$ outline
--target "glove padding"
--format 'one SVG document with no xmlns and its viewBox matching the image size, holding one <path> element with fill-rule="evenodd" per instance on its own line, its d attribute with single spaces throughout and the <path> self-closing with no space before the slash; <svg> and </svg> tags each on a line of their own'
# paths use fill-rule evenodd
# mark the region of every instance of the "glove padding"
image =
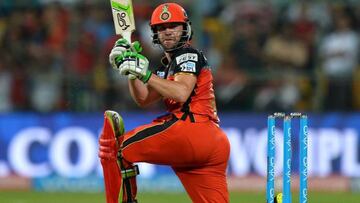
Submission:
<svg viewBox="0 0 360 203">
<path fill-rule="evenodd" d="M 120 68 L 120 74 L 123 75 L 130 75 L 128 74 L 134 75 L 140 80 L 144 83 L 147 83 L 150 78 L 152 74 L 152 72 L 148 69 L 149 63 L 148 59 L 144 56 L 136 52 L 127 51 L 120 57 L 116 59 L 120 62 L 119 70 Z"/>
<path fill-rule="evenodd" d="M 122 61 L 118 59 L 127 51 L 131 51 L 133 52 L 140 53 L 142 50 L 142 48 L 139 42 L 137 41 L 136 41 L 131 44 L 125 39 L 124 38 L 120 38 L 122 39 L 118 39 L 115 43 L 114 46 L 109 55 L 109 62 L 114 69 L 119 69 L 119 67 Z M 132 75 L 133 74 L 128 74 L 128 78 L 133 80 L 136 79 L 136 76 Z"/>
<path fill-rule="evenodd" d="M 122 39 L 118 39 L 115 43 L 114 46 L 109 55 L 109 62 L 114 69 L 118 69 L 118 65 L 116 63 L 116 58 L 121 55 L 128 50 L 130 50 L 131 45 L 130 44 L 126 39 L 120 38 Z"/>
</svg>

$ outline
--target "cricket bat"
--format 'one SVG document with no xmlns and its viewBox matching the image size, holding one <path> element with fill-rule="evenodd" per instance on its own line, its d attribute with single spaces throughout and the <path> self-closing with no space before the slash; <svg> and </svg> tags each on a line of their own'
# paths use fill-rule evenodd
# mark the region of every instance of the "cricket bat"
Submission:
<svg viewBox="0 0 360 203">
<path fill-rule="evenodd" d="M 133 31 L 135 31 L 135 24 L 132 4 L 132 0 L 110 0 L 112 11 L 115 30 L 116 35 L 120 35 L 130 43 L 131 43 L 131 36 Z M 119 194 L 122 193 L 122 179 L 121 175 L 120 168 L 116 160 L 111 160 L 101 159 L 101 164 L 103 169 L 106 200 L 107 203 L 119 203 Z M 114 137 L 110 136 L 112 135 L 111 128 L 109 124 L 109 119 L 105 119 L 104 126 L 104 131 L 105 133 L 101 135 L 101 139 L 115 142 Z M 120 195 L 121 200 L 122 202 L 122 195 Z"/>
<path fill-rule="evenodd" d="M 131 43 L 131 36 L 133 31 L 135 31 L 135 24 L 134 15 L 133 11 L 132 0 L 110 0 L 112 10 L 113 20 L 115 28 L 115 31 L 116 35 L 120 35 L 124 38 L 130 43 Z"/>
</svg>

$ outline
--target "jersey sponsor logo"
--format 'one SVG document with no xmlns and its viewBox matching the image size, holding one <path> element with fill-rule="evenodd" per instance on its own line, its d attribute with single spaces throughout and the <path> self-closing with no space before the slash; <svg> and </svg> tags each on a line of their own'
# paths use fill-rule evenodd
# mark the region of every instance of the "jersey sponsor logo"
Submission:
<svg viewBox="0 0 360 203">
<path fill-rule="evenodd" d="M 193 61 L 198 61 L 198 55 L 195 53 L 186 53 L 181 55 L 177 57 L 176 56 L 176 61 L 177 65 L 190 60 Z"/>
<path fill-rule="evenodd" d="M 196 66 L 195 62 L 187 61 L 189 62 L 184 63 L 180 65 L 182 73 L 183 72 L 191 72 L 195 73 L 196 71 Z"/>
<path fill-rule="evenodd" d="M 163 71 L 157 71 L 156 75 L 163 79 L 165 78 L 165 72 Z"/>
</svg>

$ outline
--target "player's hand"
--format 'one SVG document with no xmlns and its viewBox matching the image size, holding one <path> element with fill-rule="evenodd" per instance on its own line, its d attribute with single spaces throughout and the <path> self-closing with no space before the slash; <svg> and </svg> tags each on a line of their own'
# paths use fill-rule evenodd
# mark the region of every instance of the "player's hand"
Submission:
<svg viewBox="0 0 360 203">
<path fill-rule="evenodd" d="M 133 52 L 140 53 L 142 52 L 142 47 L 139 41 L 134 41 L 131 45 L 131 49 Z"/>
<path fill-rule="evenodd" d="M 116 59 L 120 56 L 125 52 L 129 50 L 130 50 L 131 46 L 129 42 L 126 39 L 122 38 L 120 39 L 119 39 L 115 42 L 114 46 L 111 51 L 109 55 L 109 62 L 114 69 L 118 69 L 119 65 L 119 64 L 116 63 Z"/>
<path fill-rule="evenodd" d="M 152 74 L 152 72 L 148 69 L 149 63 L 148 59 L 144 56 L 136 52 L 134 52 L 128 51 L 123 54 L 121 58 L 118 59 L 122 61 L 122 62 L 119 67 L 121 76 L 122 75 L 127 75 L 131 74 L 136 76 L 136 77 L 144 83 L 147 83 L 150 78 Z"/>
<path fill-rule="evenodd" d="M 139 41 L 136 41 L 131 44 L 125 39 L 124 38 L 120 38 L 122 39 L 118 39 L 115 43 L 114 46 L 109 55 L 109 61 L 112 66 L 114 69 L 118 69 L 119 66 L 121 62 L 118 57 L 122 55 L 124 52 L 129 51 L 140 53 L 142 50 L 141 43 L 140 45 Z"/>
<path fill-rule="evenodd" d="M 114 69 L 119 69 L 119 67 L 122 62 L 122 60 L 119 60 L 119 58 L 123 53 L 127 51 L 131 51 L 139 53 L 143 50 L 142 49 L 141 44 L 137 41 L 136 41 L 131 44 L 125 39 L 124 38 L 120 38 L 122 39 L 118 39 L 115 43 L 114 46 L 109 55 L 109 61 L 111 65 Z M 136 76 L 132 75 L 133 74 L 128 74 L 128 78 L 132 80 L 136 79 Z"/>
</svg>

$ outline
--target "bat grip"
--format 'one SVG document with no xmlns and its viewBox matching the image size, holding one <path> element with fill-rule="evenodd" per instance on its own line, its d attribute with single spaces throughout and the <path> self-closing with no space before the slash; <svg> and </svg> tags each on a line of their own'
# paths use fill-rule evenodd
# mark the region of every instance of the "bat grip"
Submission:
<svg viewBox="0 0 360 203">
<path fill-rule="evenodd" d="M 131 34 L 133 33 L 129 32 L 126 32 L 122 33 L 123 38 L 126 39 L 131 45 Z"/>
<path fill-rule="evenodd" d="M 131 36 L 132 32 L 124 32 L 123 34 L 122 32 L 122 37 L 128 41 L 130 45 L 132 43 L 131 40 Z M 132 78 L 137 78 L 136 75 L 132 74 L 128 74 L 133 76 L 129 77 L 129 79 Z M 132 79 L 130 79 L 132 80 L 134 80 Z"/>
<path fill-rule="evenodd" d="M 130 45 L 132 45 L 131 42 L 132 44 L 131 37 L 132 32 L 124 32 L 122 35 L 122 37 L 128 41 Z M 134 49 L 135 48 L 131 46 L 131 50 L 133 51 L 137 51 Z"/>
</svg>

